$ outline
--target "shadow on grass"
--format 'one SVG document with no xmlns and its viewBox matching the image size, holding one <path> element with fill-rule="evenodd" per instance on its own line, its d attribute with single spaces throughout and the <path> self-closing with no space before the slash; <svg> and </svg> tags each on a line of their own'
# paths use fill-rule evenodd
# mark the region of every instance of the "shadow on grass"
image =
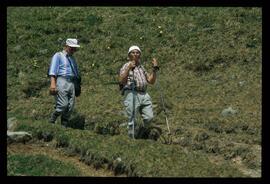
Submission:
<svg viewBox="0 0 270 184">
<path fill-rule="evenodd" d="M 75 110 L 74 110 L 73 114 L 67 126 L 67 127 L 71 127 L 71 128 L 84 130 L 85 128 L 85 116 L 80 114 Z"/>
</svg>

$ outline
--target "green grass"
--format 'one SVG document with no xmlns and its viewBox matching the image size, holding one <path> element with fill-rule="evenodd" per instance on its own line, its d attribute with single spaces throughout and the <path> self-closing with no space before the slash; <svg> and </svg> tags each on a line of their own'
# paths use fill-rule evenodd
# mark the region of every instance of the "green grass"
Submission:
<svg viewBox="0 0 270 184">
<path fill-rule="evenodd" d="M 67 163 L 63 163 L 63 162 L 58 160 L 52 159 L 44 155 L 29 155 L 15 154 L 11 154 L 13 155 L 8 155 L 7 160 L 7 175 L 10 176 L 79 176 L 81 175 L 80 171 L 75 168 L 72 164 Z"/>
<path fill-rule="evenodd" d="M 62 49 L 61 43 L 68 37 L 77 37 L 82 47 L 75 53 L 82 75 L 82 95 L 76 99 L 76 111 L 73 115 L 75 120 L 71 126 L 109 136 L 113 135 L 126 136 L 126 131 L 113 131 L 109 133 L 110 127 L 116 127 L 127 120 L 122 113 L 124 107 L 122 103 L 123 99 L 116 84 L 118 70 L 125 63 L 129 46 L 136 44 L 142 49 L 142 60 L 147 70 L 151 69 L 151 58 L 156 57 L 160 65 L 158 80 L 160 89 L 156 84 L 148 87 L 148 91 L 152 98 L 154 108 L 155 122 L 166 134 L 167 128 L 161 102 L 159 89 L 163 92 L 174 144 L 169 146 L 190 149 L 201 154 L 216 154 L 228 160 L 240 155 L 237 151 L 236 145 L 241 144 L 243 148 L 248 147 L 248 156 L 242 155 L 243 162 L 248 168 L 251 156 L 258 157 L 253 151 L 253 146 L 261 145 L 261 121 L 262 27 L 262 15 L 261 8 L 237 7 L 8 7 L 7 15 L 7 116 L 34 121 L 46 121 L 53 109 L 54 101 L 53 97 L 48 95 L 49 80 L 46 75 L 47 69 L 53 54 Z M 222 110 L 230 106 L 239 113 L 225 118 L 221 114 Z M 199 142 L 195 137 L 203 132 L 207 133 L 208 138 Z M 256 160 L 254 165 L 256 169 L 260 169 L 260 161 Z M 210 151 L 213 147 L 218 151 L 214 153 Z"/>
<path fill-rule="evenodd" d="M 231 177 L 245 177 L 236 168 L 225 162 L 219 165 L 210 162 L 205 153 L 198 153 L 192 150 L 188 151 L 178 146 L 165 145 L 155 141 L 149 140 L 136 140 L 129 139 L 125 136 L 121 135 L 110 136 L 97 134 L 91 131 L 83 131 L 69 128 L 65 130 L 58 125 L 55 126 L 41 121 L 36 121 L 33 123 L 29 123 L 26 121 L 21 121 L 21 123 L 17 130 L 29 131 L 33 133 L 35 139 L 43 140 L 43 137 L 39 135 L 51 134 L 56 147 L 60 147 L 65 148 L 67 153 L 72 154 L 78 154 L 84 163 L 94 165 L 97 169 L 102 167 L 104 168 L 111 169 L 116 174 L 125 174 L 129 176 L 158 177 Z"/>
</svg>

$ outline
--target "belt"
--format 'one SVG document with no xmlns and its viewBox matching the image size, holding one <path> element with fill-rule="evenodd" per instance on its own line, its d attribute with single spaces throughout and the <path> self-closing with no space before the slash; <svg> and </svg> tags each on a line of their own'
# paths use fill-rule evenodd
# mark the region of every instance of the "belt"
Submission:
<svg viewBox="0 0 270 184">
<path fill-rule="evenodd" d="M 135 92 L 142 93 L 146 93 L 146 90 L 142 90 L 134 89 Z M 132 91 L 132 89 L 131 89 L 125 89 L 123 90 Z"/>
<path fill-rule="evenodd" d="M 68 81 L 70 82 L 74 82 L 76 78 L 75 76 L 58 76 L 59 78 L 63 78 Z"/>
</svg>

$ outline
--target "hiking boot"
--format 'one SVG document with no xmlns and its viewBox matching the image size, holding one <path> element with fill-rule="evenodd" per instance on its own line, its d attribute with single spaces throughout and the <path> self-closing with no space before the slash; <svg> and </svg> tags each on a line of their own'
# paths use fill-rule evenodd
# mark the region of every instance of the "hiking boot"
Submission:
<svg viewBox="0 0 270 184">
<path fill-rule="evenodd" d="M 131 138 L 133 138 L 133 128 L 134 127 L 130 126 L 128 128 L 128 136 Z M 135 138 L 135 135 L 134 136 Z"/>
<path fill-rule="evenodd" d="M 160 136 L 162 132 L 162 130 L 158 127 L 150 127 L 149 131 L 148 138 L 157 141 Z"/>
<path fill-rule="evenodd" d="M 55 124 L 55 122 L 57 118 L 61 113 L 60 113 L 56 111 L 52 113 L 50 119 L 49 118 L 49 123 Z"/>
<path fill-rule="evenodd" d="M 66 118 L 61 117 L 61 125 L 66 128 L 67 128 L 69 122 L 70 121 Z"/>
<path fill-rule="evenodd" d="M 147 139 L 148 138 L 149 130 L 148 128 L 142 126 L 142 127 L 139 128 L 138 132 L 137 137 L 141 139 Z"/>
</svg>

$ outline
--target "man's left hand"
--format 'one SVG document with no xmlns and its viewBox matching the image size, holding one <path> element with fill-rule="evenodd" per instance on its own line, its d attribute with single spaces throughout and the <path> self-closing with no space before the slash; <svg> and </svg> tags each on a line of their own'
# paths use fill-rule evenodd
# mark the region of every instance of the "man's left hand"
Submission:
<svg viewBox="0 0 270 184">
<path fill-rule="evenodd" d="M 153 57 L 152 63 L 153 67 L 154 67 L 158 66 L 158 63 L 156 59 L 154 58 Z"/>
<path fill-rule="evenodd" d="M 153 68 L 154 73 L 155 72 L 159 70 L 159 67 L 156 59 L 154 58 L 153 58 L 152 62 Z"/>
</svg>

